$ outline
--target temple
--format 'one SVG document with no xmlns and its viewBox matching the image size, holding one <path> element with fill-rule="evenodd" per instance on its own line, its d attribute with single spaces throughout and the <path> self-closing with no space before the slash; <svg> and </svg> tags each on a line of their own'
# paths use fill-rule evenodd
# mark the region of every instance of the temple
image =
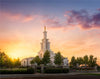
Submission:
<svg viewBox="0 0 100 79">
<path fill-rule="evenodd" d="M 54 62 L 54 58 L 55 54 L 52 50 L 51 52 L 50 45 L 50 43 L 47 38 L 47 35 L 46 26 L 44 26 L 43 38 L 41 44 L 41 49 L 38 54 L 38 56 L 42 59 L 45 52 L 47 49 L 50 53 L 50 58 L 52 64 Z"/>
<path fill-rule="evenodd" d="M 50 64 L 52 65 L 55 65 L 54 62 L 55 53 L 50 49 L 50 43 L 47 38 L 47 33 L 46 26 L 44 26 L 43 37 L 42 42 L 39 44 L 41 44 L 41 48 L 39 52 L 38 53 L 39 58 L 42 59 L 44 55 L 44 54 L 46 51 L 47 49 L 50 53 L 50 62 L 51 60 Z M 28 57 L 30 58 L 25 58 L 21 61 L 21 65 L 24 66 L 31 66 L 31 61 L 35 58 L 33 57 Z M 64 58 L 62 64 L 63 66 L 68 67 L 68 58 L 66 58 L 68 57 Z"/>
</svg>

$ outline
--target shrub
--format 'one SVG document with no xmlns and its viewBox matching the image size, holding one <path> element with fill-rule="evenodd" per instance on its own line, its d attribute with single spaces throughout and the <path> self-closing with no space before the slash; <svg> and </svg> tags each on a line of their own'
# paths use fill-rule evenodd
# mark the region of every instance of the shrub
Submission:
<svg viewBox="0 0 100 79">
<path fill-rule="evenodd" d="M 44 69 L 44 73 L 68 73 L 69 71 L 69 69 L 65 68 L 46 68 L 48 69 Z"/>
<path fill-rule="evenodd" d="M 26 70 L 19 69 L 15 70 L 0 70 L 0 74 L 33 74 L 34 73 L 34 69 L 30 68 L 29 68 Z"/>
<path fill-rule="evenodd" d="M 31 74 L 35 72 L 33 68 L 28 68 L 27 71 L 27 73 Z"/>
</svg>

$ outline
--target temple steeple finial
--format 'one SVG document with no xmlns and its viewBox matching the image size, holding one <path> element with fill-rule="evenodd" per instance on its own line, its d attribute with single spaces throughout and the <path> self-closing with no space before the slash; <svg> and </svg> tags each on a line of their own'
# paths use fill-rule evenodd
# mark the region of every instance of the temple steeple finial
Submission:
<svg viewBox="0 0 100 79">
<path fill-rule="evenodd" d="M 44 31 L 46 31 L 46 26 L 44 26 Z"/>
</svg>

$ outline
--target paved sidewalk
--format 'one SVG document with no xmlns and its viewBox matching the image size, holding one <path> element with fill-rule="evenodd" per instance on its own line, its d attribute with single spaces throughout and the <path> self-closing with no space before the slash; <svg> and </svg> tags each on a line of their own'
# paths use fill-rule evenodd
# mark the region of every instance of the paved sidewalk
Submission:
<svg viewBox="0 0 100 79">
<path fill-rule="evenodd" d="M 52 76 L 61 76 L 74 75 L 84 74 L 86 73 L 78 72 L 72 72 L 70 73 L 65 73 L 53 74 L 42 74 L 38 73 L 34 74 L 0 74 L 0 78 L 15 78 L 18 77 L 16 78 L 21 77 L 39 77 Z M 90 72 L 93 73 L 100 74 L 100 72 Z"/>
</svg>

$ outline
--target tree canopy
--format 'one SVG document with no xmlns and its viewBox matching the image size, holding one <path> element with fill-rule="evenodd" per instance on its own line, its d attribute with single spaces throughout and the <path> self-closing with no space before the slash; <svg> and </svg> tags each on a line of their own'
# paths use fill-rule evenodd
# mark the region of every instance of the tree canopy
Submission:
<svg viewBox="0 0 100 79">
<path fill-rule="evenodd" d="M 50 62 L 50 53 L 47 49 L 45 53 L 44 54 L 44 55 L 42 59 L 42 63 L 45 65 L 49 64 Z"/>
<path fill-rule="evenodd" d="M 62 57 L 60 52 L 58 52 L 57 54 L 56 52 L 54 59 L 54 63 L 57 65 L 61 65 L 63 61 L 63 57 Z"/>
<path fill-rule="evenodd" d="M 13 60 L 9 57 L 7 56 L 9 55 L 7 55 L 3 52 L 0 51 L 0 66 L 1 68 L 4 67 L 10 68 L 9 67 L 11 68 L 14 67 L 19 67 L 21 64 L 20 59 L 19 61 L 19 57 L 18 59 L 13 59 Z"/>
<path fill-rule="evenodd" d="M 75 65 L 76 67 L 76 60 L 74 56 L 71 58 L 71 60 L 70 65 L 74 67 Z M 79 60 L 78 61 L 79 63 Z"/>
<path fill-rule="evenodd" d="M 40 65 L 41 63 L 41 58 L 40 60 L 39 56 L 37 56 L 31 61 L 32 65 L 33 63 L 37 63 L 37 65 Z"/>
<path fill-rule="evenodd" d="M 92 55 L 88 56 L 88 55 L 83 56 L 85 57 L 79 57 L 75 58 L 74 55 L 71 59 L 70 66 L 76 67 L 77 64 L 82 65 L 80 64 L 85 64 L 85 66 L 89 65 L 87 66 L 92 67 L 93 67 L 97 65 L 96 61 L 97 63 L 97 58 Z"/>
</svg>

